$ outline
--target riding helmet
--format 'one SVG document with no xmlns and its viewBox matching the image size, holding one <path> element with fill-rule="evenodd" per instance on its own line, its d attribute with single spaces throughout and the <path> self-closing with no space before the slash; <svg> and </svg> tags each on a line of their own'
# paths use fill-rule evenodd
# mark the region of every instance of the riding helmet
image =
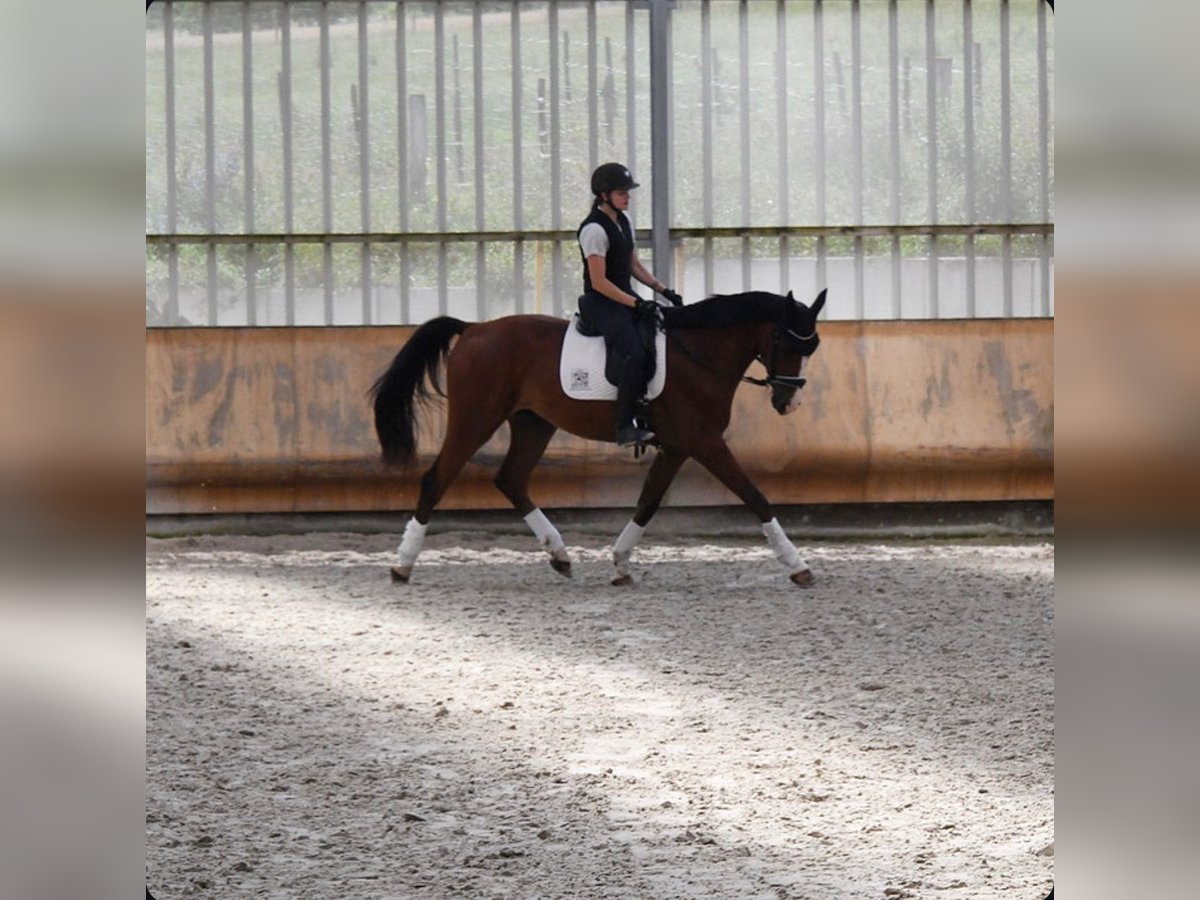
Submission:
<svg viewBox="0 0 1200 900">
<path fill-rule="evenodd" d="M 615 190 L 628 190 L 639 187 L 638 183 L 634 180 L 629 170 L 622 163 L 610 162 L 601 165 L 594 171 L 591 177 L 591 183 L 592 193 L 597 196 Z"/>
</svg>

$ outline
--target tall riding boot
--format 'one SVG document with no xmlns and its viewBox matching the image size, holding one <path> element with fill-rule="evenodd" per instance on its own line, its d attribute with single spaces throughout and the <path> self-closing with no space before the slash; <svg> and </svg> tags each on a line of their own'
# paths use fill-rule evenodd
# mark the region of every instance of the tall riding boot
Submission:
<svg viewBox="0 0 1200 900">
<path fill-rule="evenodd" d="M 645 443 L 654 437 L 654 433 L 637 426 L 634 419 L 634 409 L 642 384 L 642 375 L 637 361 L 627 358 L 623 362 L 620 375 L 616 405 L 616 444 L 623 446 L 633 444 Z"/>
</svg>

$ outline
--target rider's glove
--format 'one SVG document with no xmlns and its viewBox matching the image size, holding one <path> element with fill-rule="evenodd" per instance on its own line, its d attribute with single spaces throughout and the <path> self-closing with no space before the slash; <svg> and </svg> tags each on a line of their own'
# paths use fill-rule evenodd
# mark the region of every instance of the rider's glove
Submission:
<svg viewBox="0 0 1200 900">
<path fill-rule="evenodd" d="M 662 314 L 660 305 L 655 301 L 642 298 L 638 298 L 634 307 L 634 314 L 636 319 L 641 320 L 656 320 L 661 321 Z"/>
<path fill-rule="evenodd" d="M 678 307 L 683 305 L 682 297 L 672 289 L 668 288 L 664 288 L 660 293 L 664 298 L 671 302 L 674 306 Z"/>
</svg>

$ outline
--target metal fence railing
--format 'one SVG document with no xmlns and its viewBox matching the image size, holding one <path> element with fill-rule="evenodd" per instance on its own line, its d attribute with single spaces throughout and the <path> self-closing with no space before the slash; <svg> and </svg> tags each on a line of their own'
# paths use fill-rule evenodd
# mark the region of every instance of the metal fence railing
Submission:
<svg viewBox="0 0 1200 900">
<path fill-rule="evenodd" d="M 588 175 L 599 161 L 624 160 L 642 184 L 632 209 L 644 261 L 691 299 L 720 291 L 793 289 L 800 298 L 828 285 L 833 319 L 1053 315 L 1052 20 L 1041 0 L 458 0 L 437 3 L 408 0 L 157 0 L 147 13 L 147 312 L 150 325 L 293 325 L 411 323 L 445 312 L 474 320 L 533 310 L 559 315 L 572 311 L 581 275 L 574 228 L 589 208 Z"/>
</svg>

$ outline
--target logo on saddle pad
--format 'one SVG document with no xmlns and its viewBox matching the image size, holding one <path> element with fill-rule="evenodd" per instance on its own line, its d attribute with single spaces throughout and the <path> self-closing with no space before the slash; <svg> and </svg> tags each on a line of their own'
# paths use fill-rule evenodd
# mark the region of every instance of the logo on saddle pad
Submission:
<svg viewBox="0 0 1200 900">
<path fill-rule="evenodd" d="M 578 313 L 569 320 L 560 357 L 560 387 L 569 398 L 581 400 L 616 400 L 617 388 L 605 378 L 605 345 L 603 337 L 590 337 L 580 334 L 577 329 Z M 665 362 L 666 356 L 665 333 L 657 332 L 655 344 L 656 367 L 647 387 L 646 398 L 652 400 L 661 393 L 665 382 Z"/>
</svg>

